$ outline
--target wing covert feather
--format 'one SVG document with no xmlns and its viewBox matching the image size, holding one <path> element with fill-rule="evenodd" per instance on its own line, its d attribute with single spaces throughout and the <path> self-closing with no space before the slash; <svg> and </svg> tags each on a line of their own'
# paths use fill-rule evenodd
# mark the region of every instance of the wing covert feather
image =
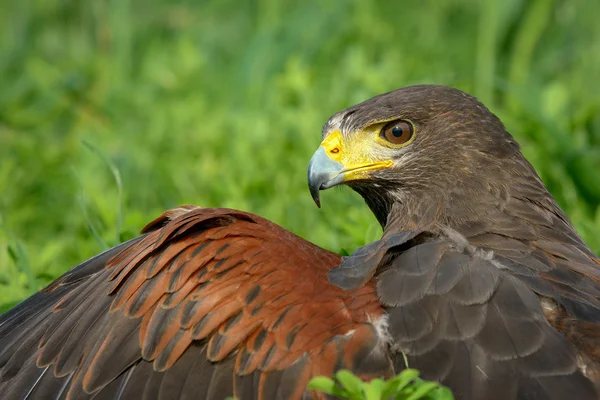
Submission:
<svg viewBox="0 0 600 400">
<path fill-rule="evenodd" d="M 384 338 L 371 322 L 383 314 L 372 282 L 354 291 L 345 291 L 329 284 L 326 273 L 342 261 L 339 256 L 317 247 L 259 217 L 239 211 L 182 206 L 164 214 L 145 228 L 141 237 L 119 246 L 74 268 L 43 291 L 0 318 L 0 392 L 10 394 L 8 398 L 18 398 L 44 390 L 46 398 L 143 398 L 154 399 L 187 398 L 221 398 L 227 395 L 247 394 L 256 399 L 300 399 L 311 376 L 329 374 L 340 368 L 351 368 L 366 377 L 390 374 L 392 369 Z"/>
<path fill-rule="evenodd" d="M 554 389 L 554 382 L 547 377 L 559 378 L 564 386 L 562 390 L 579 399 L 596 399 L 597 394 L 591 381 L 586 379 L 579 367 L 576 348 L 547 321 L 537 296 L 526 284 L 497 265 L 490 254 L 479 252 L 468 254 L 453 247 L 445 238 L 413 246 L 389 261 L 376 276 L 379 295 L 389 317 L 389 331 L 394 349 L 399 352 L 394 365 L 397 370 L 405 367 L 402 352 L 407 356 L 409 366 L 420 369 L 425 378 L 441 381 L 452 389 L 456 397 L 462 399 L 497 399 L 546 398 Z M 427 249 L 429 257 L 418 257 Z"/>
</svg>

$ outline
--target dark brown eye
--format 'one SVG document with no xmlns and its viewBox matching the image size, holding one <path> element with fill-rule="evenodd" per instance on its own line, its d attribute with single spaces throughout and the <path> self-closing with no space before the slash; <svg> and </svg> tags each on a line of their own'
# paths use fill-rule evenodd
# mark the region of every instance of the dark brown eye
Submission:
<svg viewBox="0 0 600 400">
<path fill-rule="evenodd" d="M 409 122 L 402 120 L 393 121 L 385 125 L 382 129 L 380 133 L 380 137 L 385 140 L 391 143 L 398 145 L 406 143 L 412 138 L 413 134 L 413 126 Z"/>
</svg>

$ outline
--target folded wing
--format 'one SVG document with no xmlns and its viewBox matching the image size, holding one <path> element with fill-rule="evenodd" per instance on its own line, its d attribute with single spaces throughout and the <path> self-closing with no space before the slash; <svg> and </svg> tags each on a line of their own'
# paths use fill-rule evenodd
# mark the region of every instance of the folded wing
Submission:
<svg viewBox="0 0 600 400">
<path fill-rule="evenodd" d="M 186 398 L 221 399 L 229 395 L 245 399 L 289 399 L 317 395 L 304 392 L 309 378 L 318 375 L 329 375 L 339 368 L 349 368 L 366 377 L 392 374 L 384 334 L 377 328 L 383 312 L 371 283 L 353 291 L 344 291 L 328 283 L 327 271 L 341 262 L 339 256 L 318 247 L 259 217 L 238 211 L 185 206 L 165 213 L 144 230 L 144 235 L 114 248 L 74 268 L 44 290 L 0 318 L 0 391 L 6 399 L 40 398 L 52 399 L 109 398 L 179 399 Z"/>
</svg>

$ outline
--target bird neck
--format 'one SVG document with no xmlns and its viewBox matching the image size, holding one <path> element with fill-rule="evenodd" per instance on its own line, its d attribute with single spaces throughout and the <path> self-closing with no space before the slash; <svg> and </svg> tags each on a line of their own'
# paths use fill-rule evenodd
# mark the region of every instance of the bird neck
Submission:
<svg viewBox="0 0 600 400">
<path fill-rule="evenodd" d="M 486 174 L 471 174 L 468 180 L 458 183 L 454 186 L 447 186 L 447 190 L 398 191 L 386 197 L 380 195 L 378 201 L 365 197 L 367 203 L 382 225 L 386 237 L 405 231 L 427 232 L 447 236 L 449 232 L 454 232 L 465 238 L 488 234 L 524 241 L 552 238 L 558 242 L 574 246 L 588 254 L 592 254 L 582 240 L 565 214 L 552 197 L 532 167 L 521 155 L 517 154 L 503 164 L 504 168 L 495 170 L 495 179 L 486 179 Z"/>
<path fill-rule="evenodd" d="M 387 206 L 388 212 L 385 216 L 378 216 L 375 214 L 382 225 L 384 236 L 388 236 L 405 231 L 418 231 L 418 232 L 434 230 L 440 220 L 444 206 L 444 201 L 437 196 L 434 196 L 430 193 L 419 197 L 420 201 L 416 201 L 415 197 L 401 196 L 397 197 Z"/>
</svg>

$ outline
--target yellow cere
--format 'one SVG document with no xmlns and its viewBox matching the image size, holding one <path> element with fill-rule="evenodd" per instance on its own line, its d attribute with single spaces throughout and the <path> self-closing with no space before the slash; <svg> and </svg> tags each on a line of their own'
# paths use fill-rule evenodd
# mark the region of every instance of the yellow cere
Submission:
<svg viewBox="0 0 600 400">
<path fill-rule="evenodd" d="M 344 181 L 348 181 L 362 179 L 368 177 L 370 171 L 392 167 L 393 160 L 381 160 L 374 148 L 374 137 L 371 133 L 369 128 L 365 131 L 356 133 L 345 139 L 339 130 L 335 130 L 328 134 L 321 144 L 329 158 L 341 164 L 344 169 Z"/>
</svg>

